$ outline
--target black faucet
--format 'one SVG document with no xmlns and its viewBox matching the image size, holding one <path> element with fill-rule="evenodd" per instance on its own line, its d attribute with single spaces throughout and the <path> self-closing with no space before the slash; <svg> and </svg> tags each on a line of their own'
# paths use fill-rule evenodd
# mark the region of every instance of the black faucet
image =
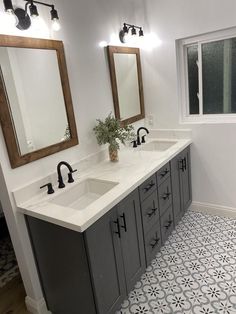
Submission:
<svg viewBox="0 0 236 314">
<path fill-rule="evenodd" d="M 141 145 L 140 136 L 139 134 L 141 130 L 145 130 L 147 134 L 149 134 L 149 130 L 148 129 L 144 127 L 140 127 L 137 131 L 137 145 Z M 145 143 L 144 136 L 142 138 L 142 142 Z"/>
<path fill-rule="evenodd" d="M 65 186 L 61 173 L 61 166 L 65 165 L 68 169 L 69 170 L 68 177 L 68 183 L 70 183 L 74 182 L 74 180 L 72 174 L 78 170 L 75 169 L 74 171 L 72 168 L 67 162 L 63 161 L 62 161 L 58 163 L 57 167 L 58 181 L 59 183 L 58 188 L 64 188 Z"/>
</svg>

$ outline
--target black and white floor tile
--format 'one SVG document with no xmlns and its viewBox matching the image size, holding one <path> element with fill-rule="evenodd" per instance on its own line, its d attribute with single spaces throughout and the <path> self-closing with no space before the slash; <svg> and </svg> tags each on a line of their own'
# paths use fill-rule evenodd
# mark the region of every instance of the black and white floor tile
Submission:
<svg viewBox="0 0 236 314">
<path fill-rule="evenodd" d="M 17 263 L 17 262 L 12 244 L 10 239 L 8 236 L 0 240 L 0 288 L 1 288 L 14 278 L 19 275 L 19 269 Z"/>
<path fill-rule="evenodd" d="M 129 298 L 123 304 L 119 314 L 211 314 L 236 314 L 236 220 L 228 218 L 213 216 L 191 211 L 188 211 L 164 245 L 133 290 L 129 295 Z"/>
</svg>

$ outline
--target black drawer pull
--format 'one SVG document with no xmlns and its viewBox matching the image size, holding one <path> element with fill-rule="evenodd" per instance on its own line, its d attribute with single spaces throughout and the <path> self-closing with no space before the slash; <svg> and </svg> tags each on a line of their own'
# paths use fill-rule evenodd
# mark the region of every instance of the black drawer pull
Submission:
<svg viewBox="0 0 236 314">
<path fill-rule="evenodd" d="M 164 170 L 164 171 L 160 173 L 160 175 L 162 178 L 166 176 L 169 172 L 169 170 L 168 169 Z"/>
<path fill-rule="evenodd" d="M 184 170 L 187 170 L 187 162 L 186 157 L 184 157 L 183 162 L 183 166 Z"/>
<path fill-rule="evenodd" d="M 161 239 L 157 238 L 153 240 L 154 241 L 150 243 L 151 248 L 154 249 L 158 244 L 160 240 Z"/>
<path fill-rule="evenodd" d="M 116 230 L 115 234 L 118 234 L 119 238 L 121 238 L 121 233 L 119 220 L 117 217 L 117 220 L 113 221 L 115 225 L 116 223 L 117 227 L 117 232 Z"/>
<path fill-rule="evenodd" d="M 144 188 L 145 192 L 148 192 L 154 185 L 155 187 L 155 183 L 153 182 L 149 184 Z"/>
<path fill-rule="evenodd" d="M 170 219 L 165 226 L 166 229 L 168 230 L 170 227 L 172 223 L 172 221 Z"/>
<path fill-rule="evenodd" d="M 167 192 L 163 194 L 162 197 L 163 200 L 169 199 L 169 198 L 171 194 L 170 192 Z"/>
<path fill-rule="evenodd" d="M 153 208 L 149 213 L 148 211 L 147 215 L 149 218 L 155 214 L 158 208 Z"/>
<path fill-rule="evenodd" d="M 126 222 L 125 213 L 124 213 L 119 217 L 123 219 L 123 225 L 121 225 L 121 229 L 122 227 L 125 231 L 126 233 L 127 231 L 127 227 Z"/>
<path fill-rule="evenodd" d="M 179 161 L 179 169 L 182 170 L 183 173 L 186 169 L 186 166 L 183 158 L 182 160 L 181 158 Z M 185 157 L 185 161 L 186 159 Z"/>
</svg>

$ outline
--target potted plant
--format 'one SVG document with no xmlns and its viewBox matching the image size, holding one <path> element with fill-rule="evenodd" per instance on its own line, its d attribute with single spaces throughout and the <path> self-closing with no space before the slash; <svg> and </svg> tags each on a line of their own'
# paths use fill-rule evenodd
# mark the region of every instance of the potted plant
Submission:
<svg viewBox="0 0 236 314">
<path fill-rule="evenodd" d="M 109 152 L 110 160 L 113 162 L 118 161 L 118 150 L 120 147 L 120 142 L 125 145 L 125 141 L 130 140 L 134 137 L 133 126 L 129 125 L 121 126 L 120 121 L 117 119 L 110 113 L 105 119 L 104 121 L 97 119 L 98 124 L 94 127 L 94 131 L 99 145 L 105 144 L 109 143 Z"/>
</svg>

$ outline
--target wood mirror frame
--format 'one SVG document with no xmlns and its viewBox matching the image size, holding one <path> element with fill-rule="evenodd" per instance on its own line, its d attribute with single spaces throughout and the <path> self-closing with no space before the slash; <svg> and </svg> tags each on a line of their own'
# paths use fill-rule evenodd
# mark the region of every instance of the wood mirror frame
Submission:
<svg viewBox="0 0 236 314">
<path fill-rule="evenodd" d="M 137 121 L 145 118 L 144 98 L 143 91 L 142 73 L 141 69 L 140 52 L 139 48 L 124 47 L 116 46 L 108 46 L 107 48 L 109 64 L 111 83 L 113 98 L 115 114 L 115 117 L 120 120 L 122 125 L 130 124 Z M 139 90 L 140 110 L 140 114 L 133 116 L 123 120 L 121 120 L 118 92 L 116 73 L 114 55 L 115 53 L 122 54 L 135 54 L 136 56 L 137 65 L 138 85 Z"/>
<path fill-rule="evenodd" d="M 63 93 L 67 118 L 70 132 L 70 139 L 36 150 L 32 152 L 21 155 L 13 121 L 12 120 L 10 105 L 8 99 L 5 89 L 5 85 L 1 78 L 0 81 L 0 120 L 11 165 L 12 169 L 18 167 L 47 156 L 63 150 L 78 144 L 78 138 L 74 113 L 70 89 L 65 56 L 63 43 L 62 41 L 42 39 L 13 36 L 4 35 L 0 35 L 0 47 L 9 47 L 22 48 L 41 49 L 52 50 L 56 51 L 57 58 Z"/>
</svg>

